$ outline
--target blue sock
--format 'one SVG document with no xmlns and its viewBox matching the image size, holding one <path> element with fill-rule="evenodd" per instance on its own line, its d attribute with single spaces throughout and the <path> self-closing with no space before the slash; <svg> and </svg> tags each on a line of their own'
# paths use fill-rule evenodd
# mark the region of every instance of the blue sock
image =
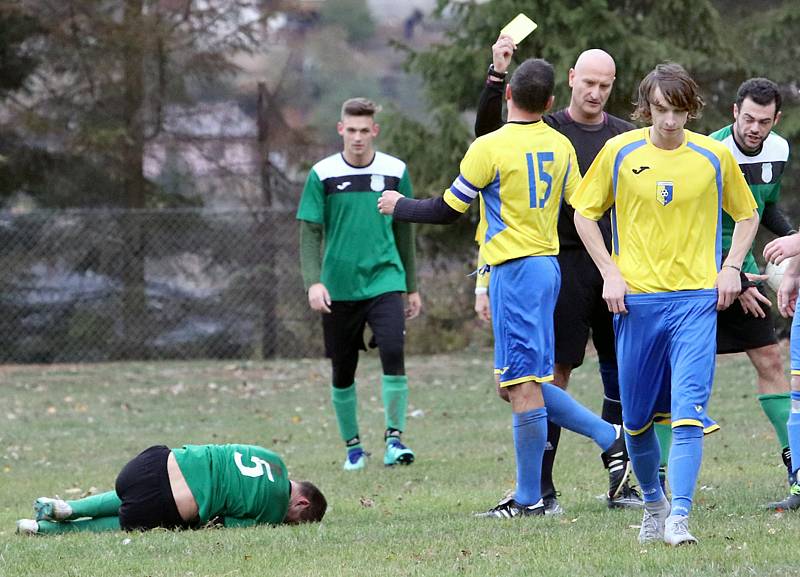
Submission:
<svg viewBox="0 0 800 577">
<path fill-rule="evenodd" d="M 703 444 L 703 428 L 698 426 L 679 426 L 672 429 L 673 438 L 668 465 L 668 473 L 669 485 L 672 491 L 672 515 L 688 515 L 692 505 L 692 499 L 702 460 Z"/>
<path fill-rule="evenodd" d="M 547 410 L 543 407 L 522 413 L 513 413 L 513 433 L 516 456 L 517 476 L 515 499 L 520 505 L 530 506 L 537 503 L 541 499 L 540 483 L 542 459 L 547 439 Z"/>
<path fill-rule="evenodd" d="M 590 411 L 571 397 L 567 392 L 552 384 L 544 383 L 541 386 L 548 417 L 552 422 L 564 428 L 593 439 L 603 451 L 607 450 L 616 439 L 616 431 L 613 426 Z"/>
<path fill-rule="evenodd" d="M 792 456 L 792 469 L 794 473 L 800 469 L 800 391 L 791 391 L 791 400 L 792 406 L 789 418 L 787 422 L 787 431 L 789 439 L 789 444 Z"/>
<path fill-rule="evenodd" d="M 646 502 L 656 502 L 661 500 L 664 496 L 660 482 L 658 473 L 660 461 L 660 448 L 653 425 L 641 434 L 635 435 L 626 434 L 626 444 L 633 469 L 641 488 L 643 497 Z"/>
</svg>

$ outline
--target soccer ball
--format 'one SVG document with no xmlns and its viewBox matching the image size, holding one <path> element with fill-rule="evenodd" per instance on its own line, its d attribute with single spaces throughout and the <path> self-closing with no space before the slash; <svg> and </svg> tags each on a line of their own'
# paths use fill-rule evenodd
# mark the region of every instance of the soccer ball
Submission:
<svg viewBox="0 0 800 577">
<path fill-rule="evenodd" d="M 765 280 L 767 284 L 773 291 L 777 292 L 782 281 L 784 273 L 788 266 L 792 258 L 785 258 L 780 264 L 776 265 L 770 262 L 766 265 L 765 274 L 769 277 Z"/>
</svg>

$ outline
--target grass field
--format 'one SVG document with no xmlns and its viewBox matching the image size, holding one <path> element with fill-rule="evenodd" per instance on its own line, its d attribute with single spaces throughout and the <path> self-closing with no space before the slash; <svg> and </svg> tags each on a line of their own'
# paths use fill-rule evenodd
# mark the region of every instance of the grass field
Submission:
<svg viewBox="0 0 800 577">
<path fill-rule="evenodd" d="M 340 469 L 343 454 L 329 400 L 328 363 L 322 359 L 257 363 L 146 363 L 35 367 L 0 367 L 0 576 L 215 576 L 278 575 L 282 577 L 324 575 L 398 576 L 402 575 L 713 576 L 782 576 L 800 574 L 800 515 L 765 513 L 760 505 L 786 494 L 785 471 L 779 461 L 779 448 L 754 396 L 753 371 L 742 356 L 720 360 L 711 412 L 724 428 L 707 439 L 704 466 L 696 495 L 692 529 L 701 542 L 698 547 L 670 549 L 660 544 L 643 547 L 636 542 L 640 512 L 607 510 L 597 498 L 607 483 L 595 445 L 570 433 L 563 434 L 555 473 L 566 515 L 562 517 L 496 521 L 472 519 L 471 514 L 493 504 L 515 482 L 509 407 L 494 397 L 488 350 L 453 355 L 412 357 L 406 362 L 412 388 L 407 440 L 419 457 L 413 466 L 386 470 L 382 465 L 382 416 L 376 355 L 364 357 L 359 375 L 362 440 L 375 455 L 367 471 L 347 474 Z M 294 478 L 310 478 L 326 493 L 331 507 L 323 524 L 312 526 L 170 532 L 86 534 L 27 539 L 14 534 L 14 520 L 30 515 L 33 498 L 56 493 L 69 499 L 91 489 L 109 490 L 120 467 L 142 448 L 159 443 L 175 446 L 185 443 L 256 442 L 282 453 Z M 590 361 L 573 375 L 572 394 L 599 411 L 601 394 L 596 362 Z"/>
</svg>

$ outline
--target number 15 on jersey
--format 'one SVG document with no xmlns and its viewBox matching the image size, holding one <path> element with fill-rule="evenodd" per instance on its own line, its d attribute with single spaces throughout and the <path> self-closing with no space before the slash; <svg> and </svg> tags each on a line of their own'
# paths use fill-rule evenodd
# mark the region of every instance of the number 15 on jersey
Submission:
<svg viewBox="0 0 800 577">
<path fill-rule="evenodd" d="M 552 192 L 552 175 L 545 169 L 545 163 L 551 163 L 555 160 L 553 152 L 538 152 L 534 154 L 529 152 L 526 156 L 528 171 L 528 176 L 530 199 L 530 208 L 535 209 L 540 209 L 544 207 Z M 542 195 L 538 193 L 539 189 L 538 182 L 544 183 Z"/>
</svg>

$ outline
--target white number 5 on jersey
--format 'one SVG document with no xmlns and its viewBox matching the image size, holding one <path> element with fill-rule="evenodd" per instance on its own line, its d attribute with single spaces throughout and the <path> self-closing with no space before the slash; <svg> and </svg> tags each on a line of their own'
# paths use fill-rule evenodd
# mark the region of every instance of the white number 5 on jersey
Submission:
<svg viewBox="0 0 800 577">
<path fill-rule="evenodd" d="M 257 457 L 253 456 L 249 459 L 253 462 L 253 466 L 246 466 L 242 461 L 243 455 L 237 451 L 234 455 L 234 460 L 237 467 L 244 476 L 251 477 L 260 477 L 266 474 L 270 481 L 274 482 L 274 480 L 269 463 Z"/>
</svg>

